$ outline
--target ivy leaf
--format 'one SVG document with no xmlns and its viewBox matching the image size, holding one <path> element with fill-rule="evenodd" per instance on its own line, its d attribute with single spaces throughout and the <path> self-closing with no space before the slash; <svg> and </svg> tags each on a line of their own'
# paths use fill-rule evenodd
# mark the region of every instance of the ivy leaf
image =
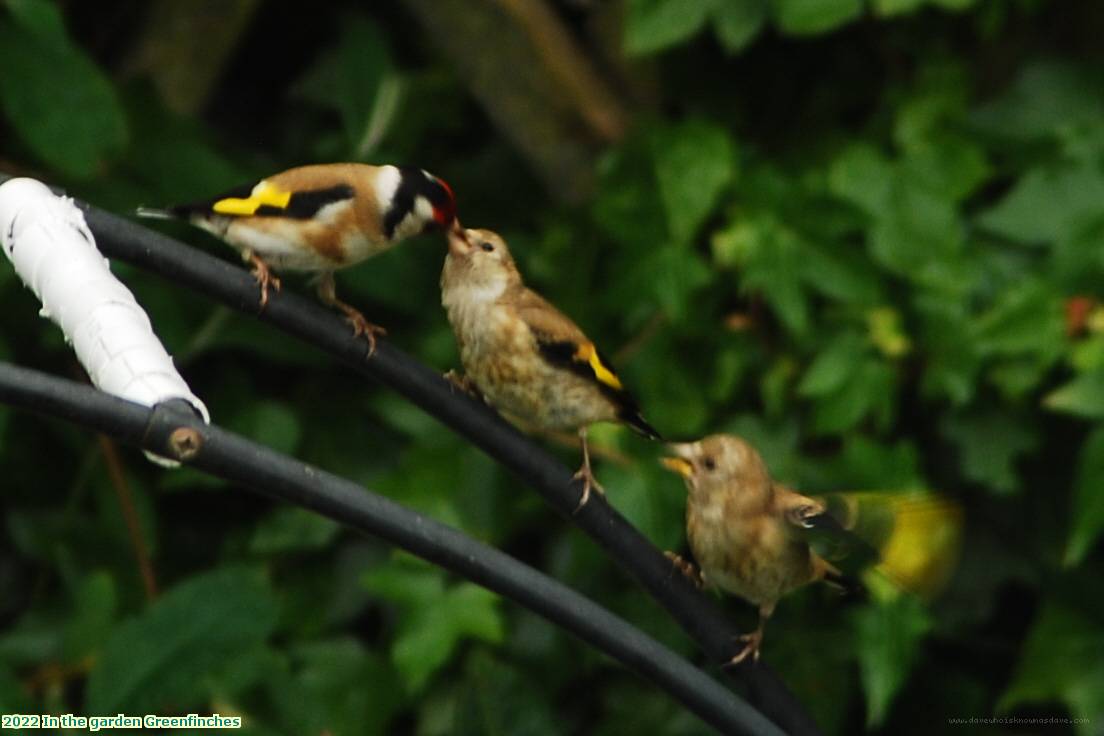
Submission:
<svg viewBox="0 0 1104 736">
<path fill-rule="evenodd" d="M 914 596 L 902 595 L 890 602 L 862 609 L 856 616 L 858 644 L 857 648 L 861 677 L 867 698 L 867 726 L 878 727 L 884 722 L 894 698 L 905 683 L 919 655 L 921 642 L 932 626 L 932 620 L 920 600 Z"/>
<path fill-rule="evenodd" d="M 844 385 L 866 353 L 864 341 L 858 336 L 853 334 L 845 334 L 834 339 L 825 350 L 819 353 L 806 372 L 798 388 L 799 394 L 809 397 L 820 397 L 836 392 Z"/>
<path fill-rule="evenodd" d="M 873 257 L 885 267 L 898 274 L 921 283 L 946 281 L 946 269 L 952 268 L 963 241 L 963 230 L 953 203 L 940 194 L 935 193 L 906 180 L 899 180 L 892 190 L 889 209 L 885 217 L 880 218 L 870 233 L 870 246 Z"/>
<path fill-rule="evenodd" d="M 280 402 L 269 400 L 261 400 L 242 406 L 239 412 L 231 416 L 227 421 L 227 426 L 231 429 L 285 454 L 293 453 L 299 444 L 303 432 L 298 418 L 289 406 Z"/>
<path fill-rule="evenodd" d="M 352 14 L 343 20 L 339 39 L 310 71 L 292 87 L 292 93 L 321 106 L 336 109 L 340 115 L 346 139 L 347 150 L 357 155 L 365 155 L 377 146 L 395 112 L 395 100 L 389 97 L 387 81 L 394 73 L 386 36 L 379 27 L 362 16 Z"/>
<path fill-rule="evenodd" d="M 875 14 L 882 17 L 890 17 L 910 13 L 923 6 L 928 0 L 872 0 L 872 8 Z"/>
<path fill-rule="evenodd" d="M 1059 701 L 1068 707 L 1072 716 L 1084 720 L 1075 726 L 1076 733 L 1082 736 L 1098 733 L 1096 726 L 1104 717 L 1104 657 L 1099 656 L 1104 649 L 1104 634 L 1098 622 L 1077 608 L 1061 602 L 1052 601 L 1045 604 L 1036 619 L 1021 650 L 1021 658 L 1011 683 L 1000 699 L 997 707 L 999 712 L 1005 713 L 1022 704 L 1040 704 Z"/>
<path fill-rule="evenodd" d="M 895 175 L 894 166 L 873 146 L 863 143 L 849 145 L 833 162 L 828 171 L 828 188 L 834 195 L 857 206 L 873 218 L 889 213 Z"/>
<path fill-rule="evenodd" d="M 625 31 L 625 47 L 627 52 L 634 55 L 642 55 L 662 50 L 690 38 L 703 28 L 709 15 L 710 2 L 685 2 L 681 0 L 629 0 Z"/>
<path fill-rule="evenodd" d="M 230 568 L 200 575 L 170 590 L 141 614 L 117 627 L 112 634 L 89 676 L 85 712 L 91 716 L 120 712 L 154 712 L 168 704 L 181 707 L 196 703 L 201 694 L 202 677 L 227 665 L 237 654 L 262 644 L 275 626 L 278 610 L 277 602 L 258 574 L 239 568 Z"/>
<path fill-rule="evenodd" d="M 1071 512 L 1072 518 L 1071 529 L 1064 556 L 1064 565 L 1073 566 L 1082 562 L 1104 529 L 1104 495 L 1101 491 L 1104 486 L 1104 428 L 1097 428 L 1086 440 L 1081 447 Z"/>
<path fill-rule="evenodd" d="M 1043 61 L 1026 65 L 1013 84 L 1004 94 L 974 111 L 970 118 L 973 125 L 990 134 L 1018 141 L 1055 137 L 1072 127 L 1097 124 L 1104 119 L 1104 93 L 1098 73 L 1065 62 Z"/>
<path fill-rule="evenodd" d="M 772 0 L 778 25 L 784 33 L 795 35 L 814 35 L 832 30 L 858 17 L 862 11 L 862 0 Z"/>
<path fill-rule="evenodd" d="M 1044 406 L 1054 411 L 1092 419 L 1104 419 L 1104 370 L 1097 370 L 1080 375 L 1046 396 L 1043 401 Z"/>
<path fill-rule="evenodd" d="M 249 548 L 254 554 L 269 555 L 276 553 L 317 549 L 325 548 L 341 531 L 337 523 L 310 510 L 294 507 L 282 507 L 276 509 L 259 522 L 250 539 Z"/>
<path fill-rule="evenodd" d="M 1021 178 L 1011 192 L 992 208 L 980 214 L 976 221 L 986 229 L 1013 241 L 1031 245 L 1049 243 L 1070 238 L 1076 235 L 1079 229 L 1104 216 L 1104 176 L 1095 165 L 1059 166 L 1044 166 L 1033 169 Z"/>
<path fill-rule="evenodd" d="M 659 190 L 667 216 L 670 232 L 676 242 L 682 243 L 691 239 L 714 208 L 722 191 L 732 180 L 735 174 L 735 150 L 728 132 L 716 124 L 703 120 L 692 120 L 658 130 L 653 140 L 653 152 Z"/>
<path fill-rule="evenodd" d="M 965 476 L 1002 494 L 1013 493 L 1019 489 L 1019 478 L 1013 466 L 1019 457 L 1035 449 L 1038 443 L 1038 437 L 1025 422 L 1016 421 L 1015 417 L 999 411 L 989 413 L 947 417 L 942 426 L 942 433 L 958 447 Z"/>
<path fill-rule="evenodd" d="M 411 692 L 420 692 L 434 673 L 447 663 L 462 640 L 472 638 L 496 644 L 503 640 L 505 628 L 498 606 L 498 595 L 471 583 L 462 583 L 445 588 L 443 572 L 416 565 L 411 561 L 402 561 L 387 567 L 372 571 L 365 576 L 364 583 L 369 590 L 399 605 L 402 613 L 392 651 L 392 659 Z"/>
<path fill-rule="evenodd" d="M 108 79 L 84 53 L 70 43 L 60 43 L 61 31 L 55 27 L 60 18 L 49 12 L 38 13 L 36 3 L 26 3 L 27 12 L 12 13 L 11 19 L 0 17 L 0 84 L 0 107 L 16 133 L 38 157 L 62 173 L 77 178 L 86 178 L 94 174 L 103 162 L 122 148 L 127 138 L 126 122 L 120 104 Z"/>
<path fill-rule="evenodd" d="M 743 49 L 750 41 L 756 37 L 767 20 L 768 10 L 767 0 L 713 0 L 714 5 L 713 14 L 714 32 L 726 51 L 733 53 Z"/>
</svg>

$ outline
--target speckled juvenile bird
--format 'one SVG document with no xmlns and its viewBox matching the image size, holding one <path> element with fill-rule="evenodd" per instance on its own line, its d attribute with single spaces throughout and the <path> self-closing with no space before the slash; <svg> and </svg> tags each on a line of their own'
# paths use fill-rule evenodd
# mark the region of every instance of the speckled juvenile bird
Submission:
<svg viewBox="0 0 1104 736">
<path fill-rule="evenodd" d="M 333 273 L 387 250 L 405 238 L 431 230 L 448 228 L 455 221 L 456 207 L 452 191 L 444 181 L 419 168 L 386 165 L 377 166 L 355 163 L 335 163 L 298 167 L 231 190 L 213 198 L 163 209 L 138 208 L 139 216 L 185 220 L 217 236 L 241 252 L 242 258 L 253 265 L 252 271 L 261 288 L 260 306 L 267 304 L 269 285 L 278 290 L 281 282 L 269 269 L 319 273 L 317 289 L 322 301 L 344 312 L 357 334 L 366 334 L 374 347 L 375 335 L 385 331 L 367 321 L 358 310 L 336 298 Z"/>
<path fill-rule="evenodd" d="M 573 321 L 535 292 L 525 286 L 504 240 L 492 231 L 454 228 L 448 235 L 449 250 L 441 277 L 442 301 L 455 334 L 466 378 L 497 410 L 525 426 L 546 431 L 577 431 L 582 442 L 583 464 L 575 477 L 583 481 L 583 493 L 576 511 L 588 501 L 591 488 L 602 491 L 591 470 L 587 436 L 588 425 L 599 422 L 623 422 L 645 437 L 659 440 L 659 434 L 643 418 L 638 407 L 606 359 Z"/>
<path fill-rule="evenodd" d="M 754 631 L 741 637 L 745 647 L 731 659 L 731 665 L 759 655 L 765 624 L 780 598 L 802 585 L 820 580 L 848 588 L 856 583 L 813 549 L 810 543 L 814 530 L 855 558 L 852 565 L 877 562 L 877 569 L 889 580 L 910 591 L 932 596 L 946 580 L 956 559 L 961 535 L 961 510 L 956 504 L 926 492 L 833 494 L 822 498 L 808 497 L 773 481 L 760 454 L 749 444 L 736 436 L 719 434 L 691 443 L 669 445 L 675 456 L 663 459 L 664 465 L 684 477 L 688 492 L 686 519 L 689 546 L 701 572 L 673 553 L 667 553 L 681 570 L 702 584 L 743 597 L 758 607 L 760 621 Z"/>
</svg>

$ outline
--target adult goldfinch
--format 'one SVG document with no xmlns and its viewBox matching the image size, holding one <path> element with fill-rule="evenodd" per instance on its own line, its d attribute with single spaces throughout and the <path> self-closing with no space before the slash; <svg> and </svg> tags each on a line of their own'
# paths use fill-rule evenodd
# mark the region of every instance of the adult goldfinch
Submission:
<svg viewBox="0 0 1104 736">
<path fill-rule="evenodd" d="M 451 188 L 442 180 L 419 168 L 351 163 L 338 163 L 297 167 L 199 202 L 160 209 L 139 208 L 139 216 L 183 219 L 219 237 L 240 252 L 243 259 L 249 263 L 261 289 L 260 306 L 267 304 L 269 286 L 280 289 L 280 281 L 269 269 L 319 273 L 318 294 L 324 302 L 343 311 L 358 334 L 365 333 L 374 346 L 374 335 L 385 330 L 368 322 L 359 311 L 336 298 L 333 272 L 385 251 L 407 237 L 453 225 L 457 211 Z"/>
<path fill-rule="evenodd" d="M 545 431 L 576 430 L 582 442 L 583 464 L 575 477 L 583 481 L 583 493 L 576 511 L 588 501 L 591 487 L 602 492 L 591 471 L 586 429 L 593 423 L 607 421 L 624 423 L 646 437 L 659 440 L 659 434 L 642 418 L 639 408 L 605 358 L 573 321 L 535 292 L 525 286 L 504 240 L 492 231 L 454 228 L 448 234 L 449 248 L 441 278 L 442 300 L 457 340 L 465 376 L 493 407 L 523 425 Z"/>
<path fill-rule="evenodd" d="M 773 481 L 760 454 L 749 443 L 732 435 L 717 434 L 696 442 L 669 445 L 675 456 L 663 459 L 663 464 L 683 477 L 688 491 L 686 518 L 688 542 L 700 570 L 669 552 L 678 567 L 696 581 L 742 597 L 758 607 L 759 623 L 755 631 L 740 637 L 746 646 L 729 662 L 734 665 L 749 657 L 758 660 L 765 624 L 782 596 L 808 583 L 821 580 L 848 588 L 855 583 L 810 546 L 815 532 L 853 556 L 855 563 L 877 563 L 877 569 L 888 579 L 909 590 L 931 596 L 945 582 L 956 558 L 961 534 L 961 510 L 956 504 L 926 492 L 833 494 L 820 498 L 805 496 Z"/>
</svg>

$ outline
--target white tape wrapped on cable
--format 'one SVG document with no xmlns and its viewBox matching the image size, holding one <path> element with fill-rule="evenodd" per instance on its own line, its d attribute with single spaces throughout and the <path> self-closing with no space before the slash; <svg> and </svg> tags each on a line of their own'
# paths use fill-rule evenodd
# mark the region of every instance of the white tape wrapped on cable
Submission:
<svg viewBox="0 0 1104 736">
<path fill-rule="evenodd" d="M 153 331 L 149 318 L 129 290 L 111 274 L 106 258 L 100 253 L 80 211 L 69 198 L 56 196 L 47 186 L 33 179 L 19 178 L 0 183 L 0 245 L 24 284 L 32 290 L 43 305 L 40 314 L 57 322 L 97 389 L 151 407 L 170 399 L 184 399 L 209 423 L 209 414 L 203 402 L 192 393 Z M 179 463 L 147 453 L 151 460 L 172 467 Z"/>
</svg>

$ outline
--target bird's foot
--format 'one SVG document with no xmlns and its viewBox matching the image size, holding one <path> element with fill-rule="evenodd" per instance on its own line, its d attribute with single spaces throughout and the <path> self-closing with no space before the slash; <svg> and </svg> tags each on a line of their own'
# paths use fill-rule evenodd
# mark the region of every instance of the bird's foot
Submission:
<svg viewBox="0 0 1104 736">
<path fill-rule="evenodd" d="M 251 273 L 256 281 L 260 289 L 260 299 L 259 304 L 262 309 L 266 306 L 269 296 L 269 287 L 279 292 L 281 288 L 281 281 L 271 270 L 269 266 L 257 255 L 250 253 L 248 259 L 252 266 Z"/>
<path fill-rule="evenodd" d="M 387 330 L 383 327 L 368 321 L 360 311 L 344 303 L 335 304 L 346 315 L 346 321 L 352 325 L 354 337 L 365 336 L 369 343 L 368 357 L 372 356 L 376 349 L 376 338 L 386 336 Z"/>
<path fill-rule="evenodd" d="M 812 528 L 813 524 L 810 520 L 825 512 L 822 507 L 811 505 L 803 505 L 791 509 L 787 512 L 790 522 L 797 526 L 805 528 Z"/>
<path fill-rule="evenodd" d="M 664 555 L 671 561 L 675 568 L 685 576 L 699 589 L 704 588 L 704 577 L 698 567 L 678 554 L 672 551 L 665 551 Z"/>
<path fill-rule="evenodd" d="M 484 400 L 483 396 L 473 381 L 467 376 L 461 374 L 454 370 L 450 370 L 442 375 L 451 385 L 452 387 L 477 399 Z"/>
<path fill-rule="evenodd" d="M 599 493 L 604 495 L 604 489 L 598 482 L 594 476 L 590 468 L 589 463 L 585 463 L 572 477 L 573 480 L 582 480 L 583 484 L 583 491 L 578 504 L 572 513 L 572 516 L 576 514 L 588 503 L 592 488 Z"/>
<path fill-rule="evenodd" d="M 723 666 L 726 667 L 732 667 L 737 665 L 746 660 L 750 657 L 753 662 L 758 662 L 760 657 L 760 651 L 763 635 L 761 628 L 749 633 L 738 636 L 736 640 L 744 642 L 744 647 Z"/>
</svg>

